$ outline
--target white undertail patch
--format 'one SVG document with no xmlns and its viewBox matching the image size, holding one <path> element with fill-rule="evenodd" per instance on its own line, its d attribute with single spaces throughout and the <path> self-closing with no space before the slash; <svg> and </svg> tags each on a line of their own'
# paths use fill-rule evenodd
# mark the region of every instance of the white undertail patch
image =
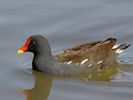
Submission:
<svg viewBox="0 0 133 100">
<path fill-rule="evenodd" d="M 121 45 L 119 44 L 117 45 L 115 45 L 111 48 L 114 49 L 115 49 L 119 47 Z"/>
<path fill-rule="evenodd" d="M 119 49 L 118 48 L 115 52 L 119 54 L 123 52 L 123 50 Z"/>
</svg>

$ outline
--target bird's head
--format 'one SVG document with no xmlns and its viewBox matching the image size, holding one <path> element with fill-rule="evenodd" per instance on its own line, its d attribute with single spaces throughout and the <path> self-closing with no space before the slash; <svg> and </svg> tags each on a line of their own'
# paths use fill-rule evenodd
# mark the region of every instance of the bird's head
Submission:
<svg viewBox="0 0 133 100">
<path fill-rule="evenodd" d="M 27 40 L 25 44 L 17 51 L 17 54 L 20 54 L 26 52 L 33 52 L 34 54 L 37 53 L 35 54 L 39 53 L 48 54 L 50 53 L 50 47 L 48 42 L 47 39 L 46 40 L 43 36 L 39 35 L 33 35 L 35 36 L 30 36 Z"/>
</svg>

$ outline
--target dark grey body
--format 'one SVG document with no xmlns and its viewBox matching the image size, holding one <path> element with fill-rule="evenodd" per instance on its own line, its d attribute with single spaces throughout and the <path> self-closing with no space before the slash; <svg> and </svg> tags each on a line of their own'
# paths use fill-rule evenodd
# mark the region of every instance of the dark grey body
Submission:
<svg viewBox="0 0 133 100">
<path fill-rule="evenodd" d="M 59 62 L 53 57 L 55 56 L 52 56 L 50 46 L 47 40 L 43 37 L 39 35 L 34 36 L 31 37 L 32 39 L 32 43 L 30 44 L 31 45 L 35 48 L 30 49 L 29 47 L 29 49 L 30 52 L 33 52 L 34 56 L 32 64 L 34 70 L 40 71 L 48 73 L 57 74 L 63 74 L 78 73 L 82 72 L 87 71 L 86 69 L 87 67 L 76 66 L 73 64 L 67 64 Z M 33 42 L 37 42 L 35 43 L 33 43 Z"/>
<path fill-rule="evenodd" d="M 29 46 L 28 45 L 28 50 L 29 52 L 33 52 L 34 56 L 32 64 L 34 70 L 35 70 L 48 73 L 55 74 L 71 74 L 76 73 L 91 72 L 93 70 L 99 70 L 100 67 L 101 69 L 101 64 L 99 64 L 97 62 L 91 63 L 91 67 L 89 60 L 87 63 L 83 64 L 82 63 L 84 62 L 79 63 L 78 65 L 71 63 L 65 62 L 67 63 L 60 62 L 57 60 L 55 58 L 52 54 L 51 51 L 50 46 L 48 42 L 44 37 L 40 35 L 35 35 L 37 36 L 31 36 L 30 39 L 31 37 L 31 42 Z M 119 52 L 118 53 L 115 51 L 120 50 L 126 49 L 129 45 L 122 44 L 124 45 L 120 45 L 117 49 L 113 50 L 112 49 L 112 53 L 110 55 L 107 59 L 107 60 L 102 63 L 102 64 L 109 63 L 111 62 L 109 61 L 115 60 Z M 111 38 L 114 40 L 116 39 Z M 83 61 L 85 60 L 84 58 Z"/>
</svg>

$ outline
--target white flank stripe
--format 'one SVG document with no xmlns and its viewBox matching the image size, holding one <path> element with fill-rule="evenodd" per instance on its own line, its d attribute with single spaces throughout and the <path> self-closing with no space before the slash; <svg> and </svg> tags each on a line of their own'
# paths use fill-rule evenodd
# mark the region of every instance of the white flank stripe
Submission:
<svg viewBox="0 0 133 100">
<path fill-rule="evenodd" d="M 87 59 L 86 59 L 82 61 L 81 64 L 82 65 L 89 60 Z"/>
<path fill-rule="evenodd" d="M 104 61 L 100 61 L 96 64 L 99 64 L 103 62 Z"/>
<path fill-rule="evenodd" d="M 76 67 L 78 64 L 79 63 L 76 63 Z"/>
<path fill-rule="evenodd" d="M 90 63 L 88 67 L 91 67 L 93 65 L 91 64 Z"/>
<path fill-rule="evenodd" d="M 68 63 L 67 61 L 67 64 L 71 64 L 72 62 L 73 61 L 69 61 Z"/>
</svg>

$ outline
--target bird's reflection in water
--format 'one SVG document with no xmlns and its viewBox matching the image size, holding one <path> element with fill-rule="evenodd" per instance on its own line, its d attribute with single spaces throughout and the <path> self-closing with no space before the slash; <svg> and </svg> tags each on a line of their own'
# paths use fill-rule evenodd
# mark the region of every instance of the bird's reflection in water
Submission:
<svg viewBox="0 0 133 100">
<path fill-rule="evenodd" d="M 21 90 L 20 89 L 20 93 L 24 94 L 26 96 L 26 100 L 47 100 L 47 99 L 49 95 L 52 84 L 53 75 L 52 77 L 52 75 L 39 72 L 35 71 L 32 71 L 33 76 L 34 74 L 35 80 L 35 84 L 33 89 Z M 89 73 L 75 74 L 63 75 L 56 77 L 58 76 L 54 76 L 54 77 L 62 79 L 63 78 L 67 79 L 65 78 L 71 79 L 69 78 L 73 79 L 86 80 L 84 81 L 93 80 L 97 80 L 97 81 L 99 80 L 104 81 L 102 80 L 107 81 L 109 80 L 109 76 L 111 76 L 114 72 L 115 74 L 116 69 L 113 67 L 111 68 L 110 66 L 108 69 L 107 67 L 104 71 L 98 72 Z M 100 75 L 100 73 L 102 74 L 104 75 Z"/>
<path fill-rule="evenodd" d="M 35 85 L 33 89 L 25 90 L 20 90 L 20 92 L 26 95 L 26 100 L 47 100 L 47 99 L 49 95 L 52 84 L 52 75 L 42 73 L 35 71 L 32 72 L 32 73 L 35 77 L 36 81 L 35 79 Z"/>
<path fill-rule="evenodd" d="M 87 81 L 110 81 L 112 76 L 118 73 L 119 73 L 118 68 L 119 70 L 128 71 L 132 71 L 133 73 L 133 65 L 131 64 L 124 64 L 114 63 L 116 64 L 112 64 L 108 66 L 107 66 L 100 71 L 98 71 L 90 73 L 75 74 L 65 75 L 58 76 L 58 78 L 63 79 L 61 78 L 75 79 Z M 35 85 L 33 89 L 25 90 L 20 90 L 20 92 L 26 95 L 26 100 L 47 100 L 47 99 L 49 95 L 52 84 L 52 82 L 53 76 L 49 74 L 45 74 L 40 72 L 34 71 L 31 73 L 35 76 L 36 82 L 35 80 Z M 57 79 L 57 76 L 56 77 Z"/>
</svg>

